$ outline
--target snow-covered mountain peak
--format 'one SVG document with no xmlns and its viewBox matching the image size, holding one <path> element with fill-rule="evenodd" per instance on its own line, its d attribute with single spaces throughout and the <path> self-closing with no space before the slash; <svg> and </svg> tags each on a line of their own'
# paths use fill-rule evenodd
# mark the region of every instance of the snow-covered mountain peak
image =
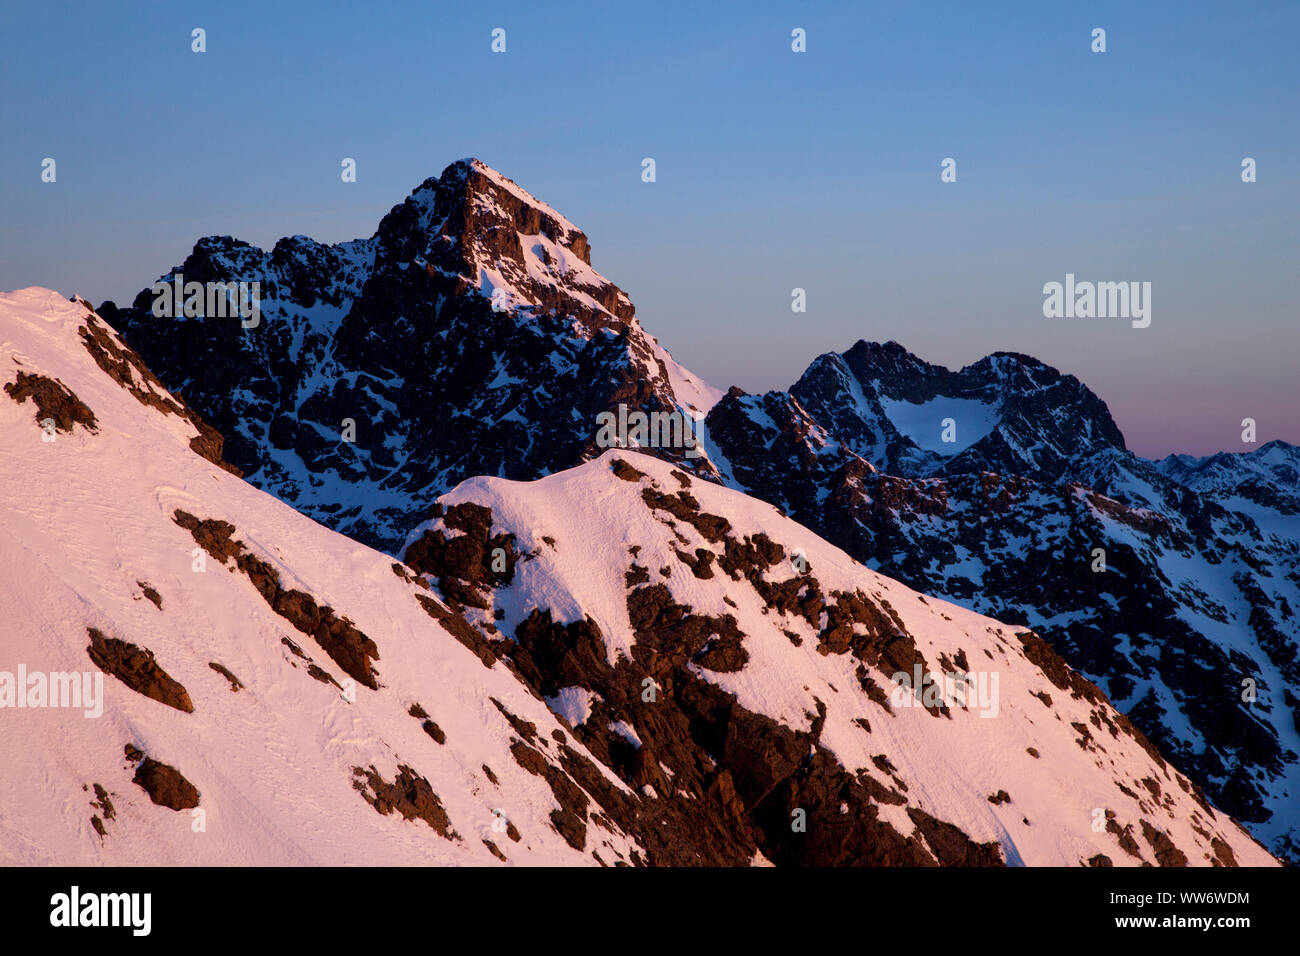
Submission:
<svg viewBox="0 0 1300 956">
<path fill-rule="evenodd" d="M 619 327 L 634 320 L 634 306 L 625 294 L 591 267 L 591 248 L 586 234 L 565 217 L 502 174 L 477 159 L 452 162 L 438 178 L 426 180 L 379 224 L 380 255 L 402 261 L 407 257 L 434 274 L 458 277 L 463 289 L 471 287 L 490 300 L 498 311 L 519 309 L 571 316 L 587 328 Z"/>
<path fill-rule="evenodd" d="M 952 474 L 981 470 L 1015 474 L 1057 475 L 1072 461 L 1106 447 L 1124 448 L 1124 439 L 1104 403 L 1073 376 L 1063 374 L 1033 357 L 1011 352 L 996 352 L 956 371 L 924 361 L 894 341 L 883 344 L 860 341 L 844 353 L 828 353 L 815 360 L 790 392 L 804 408 L 862 457 L 890 473 L 911 476 Z"/>
<path fill-rule="evenodd" d="M 591 268 L 589 240 L 573 223 L 492 168 L 464 159 L 424 183 L 383 217 L 373 237 L 330 246 L 297 235 L 278 241 L 270 253 L 229 237 L 202 238 L 184 264 L 166 275 L 200 283 L 257 283 L 261 316 L 255 324 L 205 315 L 155 316 L 153 289 L 144 288 L 127 310 L 105 302 L 100 311 L 138 349 L 148 365 L 227 437 L 227 455 L 254 483 L 337 530 L 384 549 L 394 549 L 436 496 L 475 473 L 526 479 L 566 468 L 598 451 L 599 417 L 609 412 L 701 418 L 720 394 L 679 365 L 638 325 L 628 296 Z M 662 451 L 695 472 L 712 473 L 708 456 L 686 456 L 685 428 L 676 429 L 682 438 Z"/>
</svg>

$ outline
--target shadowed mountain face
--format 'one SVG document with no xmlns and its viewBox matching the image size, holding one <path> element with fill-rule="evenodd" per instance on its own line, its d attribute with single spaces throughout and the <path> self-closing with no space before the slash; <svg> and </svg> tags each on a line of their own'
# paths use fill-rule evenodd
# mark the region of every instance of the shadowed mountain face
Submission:
<svg viewBox="0 0 1300 956">
<path fill-rule="evenodd" d="M 395 555 L 440 495 L 475 474 L 533 480 L 598 456 L 597 415 L 621 405 L 650 412 L 706 411 L 706 457 L 687 458 L 680 446 L 650 450 L 692 473 L 767 501 L 867 565 L 924 592 L 1039 632 L 1074 666 L 1100 685 L 1173 762 L 1278 852 L 1300 860 L 1300 670 L 1296 652 L 1300 598 L 1300 464 L 1295 447 L 1276 442 L 1253 453 L 1149 462 L 1130 453 L 1104 402 L 1079 381 L 1023 354 L 995 353 L 957 372 L 924 362 L 896 343 L 866 343 L 817 358 L 789 392 L 719 394 L 691 378 L 638 324 L 626 294 L 591 269 L 588 238 L 563 216 L 478 161 L 463 161 L 424 183 L 385 217 L 372 238 L 326 247 L 299 236 L 283 240 L 269 253 L 228 238 L 201 240 L 179 271 L 186 281 L 260 281 L 262 323 L 244 330 L 237 319 L 153 317 L 148 289 L 127 309 L 101 308 L 161 379 L 227 436 L 226 455 L 255 484 L 333 528 Z"/>
<path fill-rule="evenodd" d="M 628 297 L 591 268 L 587 236 L 556 212 L 478 161 L 461 161 L 424 183 L 382 220 L 374 237 L 328 247 L 301 236 L 280 240 L 270 253 L 224 236 L 200 240 L 184 264 L 167 273 L 190 282 L 260 282 L 261 321 L 245 329 L 238 318 L 155 317 L 151 290 L 141 291 L 131 308 L 100 307 L 104 317 L 136 345 L 145 362 L 227 436 L 226 456 L 255 484 L 312 516 L 368 544 L 393 551 L 439 493 L 478 473 L 525 479 L 563 469 L 596 452 L 596 415 L 618 407 L 664 413 L 677 410 L 660 348 L 636 323 Z"/>
</svg>

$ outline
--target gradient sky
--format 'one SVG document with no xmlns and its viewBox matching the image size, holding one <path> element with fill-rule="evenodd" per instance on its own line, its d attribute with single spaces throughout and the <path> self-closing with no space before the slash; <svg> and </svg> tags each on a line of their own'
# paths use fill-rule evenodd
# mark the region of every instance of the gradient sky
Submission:
<svg viewBox="0 0 1300 956">
<path fill-rule="evenodd" d="M 684 364 L 721 388 L 735 383 L 750 391 L 788 387 L 818 353 L 894 338 L 927 360 L 957 368 L 997 349 L 1026 352 L 1079 377 L 1106 401 L 1133 449 L 1144 455 L 1241 449 L 1240 419 L 1255 417 L 1261 438 L 1300 442 L 1300 236 L 1300 66 L 1300 3 L 743 3 L 244 3 L 223 3 L 7 4 L 0 8 L 0 289 L 42 285 L 89 298 L 125 300 L 184 258 L 198 236 L 227 233 L 268 248 L 280 235 L 305 234 L 330 243 L 372 234 L 380 217 L 424 179 L 465 155 L 483 159 L 565 214 L 591 237 L 594 266 L 630 294 L 643 324 Z M 1122 320 L 1043 318 L 1043 283 L 1077 278 L 1153 282 L 1152 326 L 1138 331 Z M 1258 162 L 1258 183 L 1242 184 L 1239 163 L 1248 155 Z M 340 182 L 341 158 L 357 158 L 358 183 Z M 208 53 L 190 52 L 191 28 L 206 28 Z M 807 289 L 808 313 L 790 313 L 793 287 Z M 507 29 L 507 53 L 489 52 L 492 28 Z M 939 182 L 942 158 L 957 159 L 957 183 Z M 1090 52 L 1092 28 L 1106 28 L 1108 52 Z M 57 159 L 58 183 L 41 183 L 40 162 Z M 790 52 L 792 28 L 807 30 L 807 53 Z M 656 158 L 658 182 L 641 182 L 641 159 Z"/>
</svg>

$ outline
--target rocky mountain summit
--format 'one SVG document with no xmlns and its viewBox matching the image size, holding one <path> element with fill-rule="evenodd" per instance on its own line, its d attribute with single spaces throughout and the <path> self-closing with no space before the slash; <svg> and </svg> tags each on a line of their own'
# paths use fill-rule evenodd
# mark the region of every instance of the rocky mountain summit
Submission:
<svg viewBox="0 0 1300 956">
<path fill-rule="evenodd" d="M 155 317 L 152 289 L 143 289 L 129 308 L 103 304 L 99 312 L 136 346 L 144 360 L 227 438 L 227 456 L 253 483 L 330 526 L 372 546 L 393 551 L 438 495 L 474 474 L 524 479 L 566 468 L 596 453 L 597 415 L 620 407 L 649 414 L 682 414 L 672 380 L 680 370 L 637 322 L 628 296 L 592 269 L 586 234 L 550 207 L 477 160 L 465 160 L 421 184 L 385 217 L 372 237 L 329 247 L 300 236 L 280 240 L 269 253 L 229 237 L 202 238 L 186 261 L 163 276 L 201 283 L 259 282 L 261 322 L 248 329 L 238 320 L 199 316 Z M 684 446 L 663 451 L 694 469 Z"/>
<path fill-rule="evenodd" d="M 987 472 L 1061 477 L 1082 457 L 1109 448 L 1124 450 L 1124 439 L 1103 403 L 1073 376 L 1065 375 L 1031 357 L 1014 353 L 996 353 L 956 372 L 925 362 L 894 341 L 882 344 L 860 341 L 845 353 L 830 353 L 816 359 L 789 392 L 805 410 L 851 450 L 889 474 L 910 477 Z"/>
</svg>

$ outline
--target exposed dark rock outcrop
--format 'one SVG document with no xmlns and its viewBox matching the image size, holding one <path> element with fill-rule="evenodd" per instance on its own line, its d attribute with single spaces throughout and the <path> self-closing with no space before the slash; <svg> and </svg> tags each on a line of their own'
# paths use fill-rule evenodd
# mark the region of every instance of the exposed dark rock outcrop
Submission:
<svg viewBox="0 0 1300 956">
<path fill-rule="evenodd" d="M 202 520 L 178 509 L 172 519 L 191 533 L 197 543 L 210 555 L 223 564 L 233 558 L 236 567 L 245 574 L 268 605 L 302 632 L 312 637 L 340 668 L 364 686 L 377 690 L 377 676 L 371 663 L 380 657 L 375 643 L 346 618 L 340 618 L 331 607 L 321 605 L 308 593 L 282 587 L 279 575 L 271 564 L 248 551 L 241 542 L 233 538 L 236 528 L 227 522 L 213 519 Z"/>
<path fill-rule="evenodd" d="M 158 664 L 152 652 L 127 642 L 107 636 L 96 628 L 87 627 L 91 642 L 87 650 L 90 659 L 102 670 L 138 693 L 186 713 L 192 713 L 194 708 L 187 690 Z"/>
<path fill-rule="evenodd" d="M 137 768 L 132 781 L 148 793 L 153 803 L 177 811 L 192 809 L 199 806 L 200 792 L 177 769 L 145 756 Z"/>
<path fill-rule="evenodd" d="M 366 768 L 355 767 L 353 785 L 379 814 L 388 815 L 395 811 L 405 820 L 422 820 L 439 835 L 449 840 L 458 840 L 459 836 L 450 826 L 450 821 L 438 797 L 427 780 L 408 766 L 401 765 L 393 782 L 386 781 L 373 766 Z"/>
<path fill-rule="evenodd" d="M 93 434 L 99 428 L 93 412 L 61 381 L 38 374 L 19 371 L 15 381 L 4 386 L 4 391 L 20 406 L 30 398 L 36 408 L 36 423 L 42 424 L 47 421 L 53 421 L 56 431 L 70 433 L 75 425 L 80 425 Z"/>
<path fill-rule="evenodd" d="M 244 685 L 239 680 L 229 669 L 217 662 L 210 662 L 209 667 L 227 680 L 230 686 L 231 691 L 236 693 L 242 689 Z"/>
</svg>

